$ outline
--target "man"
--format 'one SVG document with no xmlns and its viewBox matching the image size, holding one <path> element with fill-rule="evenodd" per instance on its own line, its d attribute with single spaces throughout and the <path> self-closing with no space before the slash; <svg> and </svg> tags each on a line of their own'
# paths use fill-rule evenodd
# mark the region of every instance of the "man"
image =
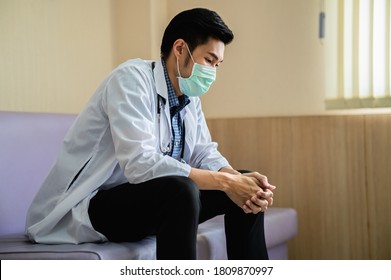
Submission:
<svg viewBox="0 0 391 280">
<path fill-rule="evenodd" d="M 67 133 L 60 154 L 28 211 L 26 231 L 33 241 L 43 243 L 71 243 L 117 241 L 136 241 L 150 235 L 157 235 L 157 259 L 196 259 L 196 237 L 198 224 L 220 214 L 225 214 L 225 229 L 227 241 L 227 254 L 230 259 L 268 259 L 264 237 L 263 213 L 273 201 L 273 186 L 269 184 L 266 177 L 256 172 L 242 174 L 234 170 L 217 150 L 217 145 L 212 142 L 201 108 L 199 96 L 207 91 L 215 78 L 217 67 L 223 60 L 225 46 L 233 40 L 232 32 L 215 12 L 205 9 L 192 9 L 181 13 L 172 19 L 165 31 L 161 47 L 161 61 L 130 60 L 122 64 L 106 77 Z"/>
</svg>

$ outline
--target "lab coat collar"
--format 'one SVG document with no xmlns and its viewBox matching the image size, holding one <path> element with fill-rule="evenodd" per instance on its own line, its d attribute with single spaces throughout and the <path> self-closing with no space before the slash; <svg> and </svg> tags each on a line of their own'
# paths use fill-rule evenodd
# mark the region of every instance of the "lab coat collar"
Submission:
<svg viewBox="0 0 391 280">
<path fill-rule="evenodd" d="M 168 94 L 167 85 L 165 80 L 163 64 L 160 58 L 159 60 L 155 61 L 154 73 L 154 77 L 156 84 L 156 88 L 158 96 L 159 95 L 166 100 L 168 100 Z"/>
</svg>

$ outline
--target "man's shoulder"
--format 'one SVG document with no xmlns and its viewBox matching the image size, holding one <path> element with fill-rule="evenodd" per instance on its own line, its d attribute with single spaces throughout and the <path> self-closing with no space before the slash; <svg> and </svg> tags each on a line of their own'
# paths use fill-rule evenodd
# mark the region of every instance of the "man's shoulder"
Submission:
<svg viewBox="0 0 391 280">
<path fill-rule="evenodd" d="M 138 59 L 131 59 L 124 62 L 118 65 L 117 67 L 113 69 L 107 77 L 106 82 L 108 82 L 115 77 L 122 79 L 131 79 L 132 77 L 138 80 L 143 79 L 151 80 L 153 77 L 153 72 L 152 65 L 153 61 L 145 60 L 137 58 Z"/>
<path fill-rule="evenodd" d="M 134 59 L 131 59 L 124 62 L 117 66 L 116 70 L 131 70 L 148 71 L 146 72 L 152 71 L 152 65 L 153 61 L 151 60 L 145 60 L 138 58 Z"/>
</svg>

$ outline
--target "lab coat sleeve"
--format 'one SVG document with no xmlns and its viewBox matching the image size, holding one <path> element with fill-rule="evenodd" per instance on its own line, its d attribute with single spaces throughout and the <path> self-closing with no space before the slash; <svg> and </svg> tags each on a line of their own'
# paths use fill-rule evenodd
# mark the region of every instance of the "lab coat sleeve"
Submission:
<svg viewBox="0 0 391 280">
<path fill-rule="evenodd" d="M 197 168 L 216 171 L 230 164 L 228 162 L 221 154 L 216 147 L 218 147 L 217 143 L 212 141 L 210 133 L 203 113 L 200 99 L 197 98 L 193 101 L 196 102 L 197 121 L 197 125 L 196 138 L 195 145 L 193 153 L 191 157 L 191 164 Z"/>
<path fill-rule="evenodd" d="M 155 127 L 156 116 L 155 87 L 151 69 L 140 62 L 141 66 L 129 66 L 118 69 L 112 75 L 107 84 L 104 97 L 102 103 L 102 107 L 106 112 L 109 120 L 110 128 L 115 149 L 116 157 L 125 176 L 130 183 L 140 183 L 157 177 L 173 175 L 188 176 L 190 172 L 190 166 L 179 162 L 171 157 L 162 155 L 157 149 L 157 139 Z"/>
</svg>

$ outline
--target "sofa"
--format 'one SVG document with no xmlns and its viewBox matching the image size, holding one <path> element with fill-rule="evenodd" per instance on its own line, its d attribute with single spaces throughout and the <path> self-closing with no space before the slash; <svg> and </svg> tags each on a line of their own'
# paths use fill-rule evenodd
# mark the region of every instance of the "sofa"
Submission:
<svg viewBox="0 0 391 280">
<path fill-rule="evenodd" d="M 137 242 L 121 243 L 107 242 L 103 243 L 65 244 L 52 245 L 42 244 L 35 244 L 29 241 L 24 234 L 25 220 L 26 214 L 30 204 L 56 157 L 67 129 L 75 119 L 75 115 L 67 114 L 15 112 L 0 111 L 0 259 L 42 259 L 110 259 L 114 260 L 127 259 L 155 259 L 155 237 L 149 237 Z M 266 240 L 270 259 L 288 259 L 288 247 L 287 242 L 297 234 L 297 212 L 291 208 L 276 208 L 272 207 L 265 213 L 265 228 Z M 218 216 L 199 225 L 197 240 L 198 259 L 227 259 L 226 251 L 223 216 Z"/>
</svg>

